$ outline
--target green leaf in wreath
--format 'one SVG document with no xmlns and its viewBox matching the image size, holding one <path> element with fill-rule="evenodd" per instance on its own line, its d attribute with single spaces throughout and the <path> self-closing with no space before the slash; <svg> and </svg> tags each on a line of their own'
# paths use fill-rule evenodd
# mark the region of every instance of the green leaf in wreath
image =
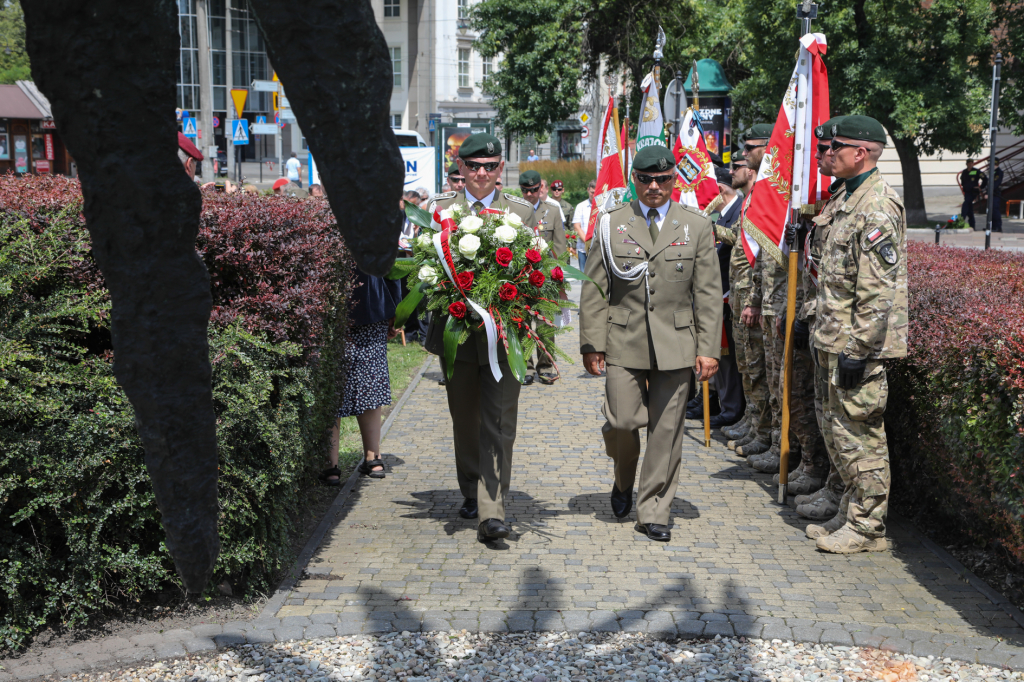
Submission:
<svg viewBox="0 0 1024 682">
<path fill-rule="evenodd" d="M 425 294 L 426 282 L 420 282 L 411 288 L 408 294 L 398 305 L 396 309 L 394 325 L 396 329 L 402 328 L 408 319 L 415 311 L 419 303 L 423 298 Z"/>
<path fill-rule="evenodd" d="M 391 270 L 387 276 L 387 279 L 395 280 L 404 278 L 410 274 L 415 270 L 415 258 L 411 257 L 404 257 L 402 258 L 397 258 Z"/>
<path fill-rule="evenodd" d="M 587 281 L 595 284 L 602 296 L 602 298 L 606 298 L 605 292 L 603 290 L 597 283 L 578 269 L 569 265 L 560 265 L 566 278 L 581 281 Z"/>
<path fill-rule="evenodd" d="M 405 202 L 405 212 L 410 222 L 422 228 L 431 229 L 432 215 L 425 210 L 420 208 L 411 202 Z"/>
<path fill-rule="evenodd" d="M 509 365 L 516 379 L 521 383 L 525 380 L 527 367 L 516 329 L 506 327 L 506 333 L 508 348 L 507 356 Z"/>
<path fill-rule="evenodd" d="M 445 360 L 447 379 L 451 380 L 453 372 L 456 354 L 463 325 L 456 317 L 449 316 L 446 323 L 443 338 L 444 342 Z"/>
</svg>

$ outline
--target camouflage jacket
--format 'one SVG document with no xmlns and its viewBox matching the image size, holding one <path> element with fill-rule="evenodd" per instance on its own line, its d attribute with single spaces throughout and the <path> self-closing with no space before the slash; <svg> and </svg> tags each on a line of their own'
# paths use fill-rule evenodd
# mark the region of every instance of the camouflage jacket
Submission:
<svg viewBox="0 0 1024 682">
<path fill-rule="evenodd" d="M 836 207 L 821 257 L 813 339 L 816 348 L 837 354 L 843 352 L 853 359 L 884 359 L 904 357 L 907 353 L 908 313 L 906 235 L 907 226 L 905 210 L 901 199 L 876 170 L 847 199 L 844 192 Z"/>
<path fill-rule="evenodd" d="M 733 230 L 722 229 L 723 242 L 727 232 L 731 232 L 734 247 L 731 251 L 729 269 L 730 297 L 730 307 L 734 315 L 738 317 L 746 306 L 760 307 L 760 289 L 759 285 L 755 287 L 754 272 L 748 261 L 738 233 L 742 228 L 743 218 L 733 224 Z M 744 198 L 744 210 L 745 212 L 747 198 Z M 716 227 L 716 235 L 720 229 Z"/>
<path fill-rule="evenodd" d="M 797 315 L 797 319 L 806 320 L 815 317 L 819 272 L 823 245 L 826 242 L 836 208 L 843 203 L 841 199 L 845 196 L 844 179 L 837 179 L 830 187 L 831 196 L 824 204 L 820 212 L 811 220 L 812 227 L 807 236 L 804 253 L 804 267 L 801 273 L 800 289 L 803 295 L 803 301 Z"/>
<path fill-rule="evenodd" d="M 787 264 L 779 264 L 768 254 L 766 250 L 762 249 L 754 266 L 754 270 L 759 273 L 761 289 L 761 304 L 762 314 L 767 316 L 780 315 L 784 312 L 786 306 L 787 286 Z"/>
</svg>

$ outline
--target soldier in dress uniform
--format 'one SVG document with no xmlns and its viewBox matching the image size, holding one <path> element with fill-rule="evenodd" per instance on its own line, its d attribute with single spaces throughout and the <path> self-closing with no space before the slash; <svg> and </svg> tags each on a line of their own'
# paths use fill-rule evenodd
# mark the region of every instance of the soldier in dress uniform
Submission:
<svg viewBox="0 0 1024 682">
<path fill-rule="evenodd" d="M 451 379 L 445 383 L 453 426 L 457 476 L 460 489 L 465 499 L 459 514 L 465 519 L 482 519 L 478 526 L 478 540 L 485 542 L 508 537 L 504 505 L 510 483 L 513 448 L 516 435 L 520 386 L 509 367 L 504 347 L 498 343 L 498 355 L 502 378 L 496 382 L 488 365 L 487 341 L 483 330 L 474 330 L 470 338 L 458 347 Z M 466 179 L 465 191 L 439 194 L 429 207 L 429 212 L 459 204 L 476 213 L 486 208 L 500 209 L 517 214 L 526 226 L 533 223 L 533 208 L 517 196 L 497 192 L 495 184 L 504 166 L 500 141 L 492 135 L 479 133 L 469 136 L 459 149 L 458 169 Z M 447 316 L 434 315 L 428 329 L 425 349 L 440 356 L 443 372 L 445 368 L 443 334 Z"/>
<path fill-rule="evenodd" d="M 713 227 L 708 217 L 670 200 L 675 179 L 673 154 L 662 145 L 651 145 L 637 152 L 631 175 L 639 197 L 600 216 L 585 271 L 592 280 L 606 285 L 607 300 L 593 283 L 584 282 L 581 292 L 580 321 L 581 352 L 586 370 L 596 376 L 607 366 L 604 437 L 607 453 L 614 461 L 614 483 L 611 493 L 611 509 L 618 519 L 629 515 L 640 450 L 640 427 L 648 427 L 648 439 L 638 487 L 636 531 L 657 542 L 670 540 L 671 509 L 678 481 L 687 397 L 694 370 L 699 380 L 710 379 L 717 370 L 721 344 L 722 288 Z"/>
<path fill-rule="evenodd" d="M 888 396 L 885 361 L 906 356 L 908 325 L 906 214 L 901 198 L 882 177 L 876 166 L 887 139 L 883 127 L 874 118 L 848 115 L 832 125 L 833 175 L 846 180 L 822 252 L 814 324 L 811 335 L 817 365 L 829 387 L 823 406 L 822 431 L 846 487 L 837 516 L 823 525 L 809 525 L 806 532 L 821 550 L 836 553 L 886 550 L 885 522 L 890 484 L 889 460 L 883 418 Z"/>
<path fill-rule="evenodd" d="M 822 250 L 827 239 L 833 215 L 845 195 L 844 178 L 835 178 L 829 189 L 830 197 L 812 220 L 812 226 L 807 236 L 805 246 L 805 264 L 800 285 L 803 291 L 803 303 L 793 324 L 794 357 L 805 352 L 811 353 L 809 345 L 810 329 L 814 326 Z M 795 500 L 796 510 L 800 515 L 815 521 L 828 521 L 837 514 L 845 488 L 836 465 L 836 455 L 829 450 L 831 442 L 825 444 L 829 460 L 829 470 L 825 485 L 816 492 L 808 494 L 797 494 Z M 837 124 L 841 117 L 834 117 L 814 130 L 817 141 L 815 156 L 822 176 L 833 176 L 831 147 L 832 125 Z M 819 432 L 823 432 L 822 424 L 824 403 L 828 394 L 828 376 L 813 366 L 814 411 Z"/>
<path fill-rule="evenodd" d="M 450 164 L 450 165 L 447 171 L 447 183 L 451 192 L 462 192 L 465 188 L 466 179 L 459 167 L 457 162 Z"/>
<path fill-rule="evenodd" d="M 533 224 L 536 233 L 546 244 L 550 245 L 555 256 L 559 256 L 565 253 L 567 246 L 561 210 L 557 202 L 549 198 L 542 198 L 542 182 L 540 174 L 533 170 L 527 170 L 520 174 L 519 183 L 523 198 L 533 206 L 534 212 Z M 544 384 L 552 384 L 556 379 L 552 360 L 539 346 L 536 351 L 537 357 L 536 364 L 531 354 L 527 367 L 530 372 L 536 369 L 537 378 Z M 533 380 L 533 374 L 528 374 L 525 382 L 528 386 Z"/>
<path fill-rule="evenodd" d="M 562 212 L 563 222 L 567 223 L 572 216 L 574 211 L 574 206 L 564 199 L 564 184 L 562 180 L 556 180 L 551 181 L 551 191 L 552 197 L 559 205 Z"/>
</svg>

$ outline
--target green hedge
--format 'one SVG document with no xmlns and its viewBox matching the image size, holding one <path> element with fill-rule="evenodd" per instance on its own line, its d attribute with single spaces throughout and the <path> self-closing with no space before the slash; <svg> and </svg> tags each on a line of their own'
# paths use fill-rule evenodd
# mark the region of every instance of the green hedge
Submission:
<svg viewBox="0 0 1024 682">
<path fill-rule="evenodd" d="M 0 177 L 0 649 L 17 650 L 42 626 L 82 626 L 103 610 L 179 584 L 168 554 L 131 407 L 111 372 L 110 301 L 90 254 L 77 183 L 61 179 L 19 179 Z M 351 264 L 324 202 L 302 202 L 280 197 L 228 197 L 206 194 L 199 251 L 215 276 L 215 318 L 209 333 L 220 462 L 221 552 L 211 586 L 227 579 L 243 596 L 268 591 L 271 576 L 289 560 L 289 517 L 301 504 L 300 493 L 322 464 L 327 435 L 337 404 Z M 261 278 L 232 258 L 236 240 L 248 234 L 266 250 Z M 302 301 L 289 300 L 289 282 L 305 277 Z"/>
</svg>

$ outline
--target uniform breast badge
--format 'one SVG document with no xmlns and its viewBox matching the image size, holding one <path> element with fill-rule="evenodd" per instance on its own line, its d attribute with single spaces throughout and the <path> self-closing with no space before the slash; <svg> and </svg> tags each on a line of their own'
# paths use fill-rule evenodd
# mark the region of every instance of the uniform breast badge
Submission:
<svg viewBox="0 0 1024 682">
<path fill-rule="evenodd" d="M 635 245 L 639 244 L 637 242 L 631 239 L 625 238 L 627 239 L 623 239 L 622 243 Z"/>
<path fill-rule="evenodd" d="M 626 233 L 628 229 L 625 225 L 621 225 L 617 227 L 617 230 L 620 235 L 621 234 Z"/>
<path fill-rule="evenodd" d="M 684 227 L 684 240 L 687 244 L 689 241 L 689 232 L 688 225 Z"/>
<path fill-rule="evenodd" d="M 682 272 L 684 268 L 683 264 L 678 262 L 675 266 L 676 271 L 678 272 Z"/>
<path fill-rule="evenodd" d="M 625 261 L 623 264 L 623 268 L 628 269 L 632 268 L 632 262 L 630 261 Z"/>
<path fill-rule="evenodd" d="M 640 255 L 641 251 L 640 247 L 637 247 L 635 250 L 636 254 L 639 255 Z"/>
</svg>

